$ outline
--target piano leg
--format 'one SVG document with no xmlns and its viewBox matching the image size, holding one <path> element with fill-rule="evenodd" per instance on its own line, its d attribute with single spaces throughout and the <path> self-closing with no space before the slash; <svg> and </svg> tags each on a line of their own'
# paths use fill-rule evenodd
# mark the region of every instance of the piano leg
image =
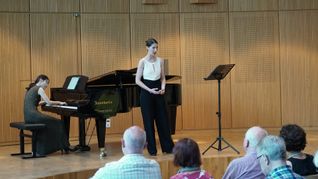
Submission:
<svg viewBox="0 0 318 179">
<path fill-rule="evenodd" d="M 61 116 L 61 120 L 62 119 L 64 123 L 65 131 L 67 139 L 67 141 L 69 141 L 69 137 L 70 125 L 70 116 Z"/>
<path fill-rule="evenodd" d="M 85 118 L 83 117 L 79 117 L 79 146 L 78 144 L 75 148 L 81 151 L 90 151 L 90 147 L 87 145 L 86 144 L 86 135 L 85 122 Z"/>
<path fill-rule="evenodd" d="M 101 158 L 106 157 L 107 153 L 105 149 L 105 141 L 106 125 L 106 119 L 105 119 L 101 117 L 97 117 L 95 118 L 96 126 L 96 130 L 98 142 L 98 146 L 100 150 L 100 156 Z"/>
<path fill-rule="evenodd" d="M 97 117 L 95 118 L 96 122 L 96 129 L 98 141 L 98 147 L 100 148 L 104 148 L 105 144 L 105 140 L 106 126 L 106 119 L 102 118 L 97 118 Z"/>
</svg>

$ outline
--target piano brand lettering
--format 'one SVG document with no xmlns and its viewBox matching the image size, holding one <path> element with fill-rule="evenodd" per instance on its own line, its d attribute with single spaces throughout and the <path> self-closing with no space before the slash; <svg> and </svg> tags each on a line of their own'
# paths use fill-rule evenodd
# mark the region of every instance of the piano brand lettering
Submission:
<svg viewBox="0 0 318 179">
<path fill-rule="evenodd" d="M 95 105 L 102 105 L 107 104 L 105 105 L 109 104 L 113 104 L 113 101 L 109 100 L 107 101 L 94 101 Z"/>
<path fill-rule="evenodd" d="M 111 109 L 104 109 L 100 110 L 95 110 L 101 113 L 106 113 L 115 112 Z"/>
</svg>

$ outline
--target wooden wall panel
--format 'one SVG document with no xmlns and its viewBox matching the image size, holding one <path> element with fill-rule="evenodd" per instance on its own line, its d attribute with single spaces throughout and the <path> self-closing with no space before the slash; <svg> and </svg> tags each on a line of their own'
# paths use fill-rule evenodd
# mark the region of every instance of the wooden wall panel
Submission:
<svg viewBox="0 0 318 179">
<path fill-rule="evenodd" d="M 279 6 L 281 10 L 294 10 L 301 9 L 305 10 L 314 9 L 318 9 L 318 1 L 316 0 L 279 0 Z"/>
<path fill-rule="evenodd" d="M 191 5 L 190 0 L 180 0 L 180 12 L 219 12 L 228 11 L 229 4 L 228 6 L 228 0 L 217 0 L 217 3 L 215 4 L 192 4 Z"/>
<path fill-rule="evenodd" d="M 124 13 L 128 13 L 129 11 L 129 1 L 131 0 L 80 0 L 81 4 L 81 11 L 84 12 L 95 12 L 93 13 L 100 12 L 104 12 L 113 13 L 117 12 Z"/>
<path fill-rule="evenodd" d="M 177 0 L 162 0 L 163 3 L 157 4 L 143 4 L 143 1 L 145 0 L 130 0 L 130 10 L 132 13 L 141 12 L 141 13 L 145 12 L 149 13 L 149 12 L 153 13 L 162 12 L 178 12 L 179 10 L 179 1 Z"/>
<path fill-rule="evenodd" d="M 78 21 L 72 14 L 31 14 L 30 19 L 31 23 L 31 48 L 32 80 L 34 81 L 39 74 L 46 74 L 50 79 L 50 88 L 55 87 L 62 87 L 66 77 L 73 74 L 80 74 L 80 70 L 78 60 Z M 72 123 L 71 128 L 72 134 L 77 134 L 78 126 Z M 73 123 L 78 122 L 73 119 Z M 46 93 L 50 94 L 48 89 Z"/>
<path fill-rule="evenodd" d="M 164 59 L 167 59 L 168 63 L 169 74 L 176 75 L 180 75 L 180 60 L 179 39 L 179 16 L 176 14 L 131 14 L 131 50 L 132 56 L 131 54 L 132 67 L 137 67 L 139 60 L 146 55 L 146 49 L 145 42 L 149 37 L 153 37 L 158 40 L 159 46 L 158 56 Z"/>
<path fill-rule="evenodd" d="M 277 10 L 278 8 L 278 1 L 280 0 L 229 0 L 230 11 L 254 11 L 273 10 Z"/>
<path fill-rule="evenodd" d="M 180 130 L 184 129 L 182 128 L 183 124 L 182 113 L 182 106 L 183 105 L 177 107 L 176 125 L 175 127 L 176 133 L 179 129 Z"/>
<path fill-rule="evenodd" d="M 82 55 L 82 70 L 83 74 L 92 77 L 100 75 L 114 70 L 123 69 L 131 69 L 130 53 L 129 22 L 129 15 L 123 14 L 84 14 L 81 16 L 82 20 L 81 27 Z M 112 117 L 111 128 L 107 129 L 107 133 L 121 133 L 125 129 L 132 124 L 132 113 L 122 113 L 124 114 L 119 114 L 115 117 Z"/>
<path fill-rule="evenodd" d="M 77 47 L 78 39 L 78 21 L 73 15 L 69 14 L 31 14 L 31 48 L 32 70 L 32 79 L 36 79 L 37 75 L 43 73 L 48 75 L 50 79 L 50 87 L 59 87 L 63 86 L 65 79 L 68 75 L 75 74 L 80 74 L 79 65 L 77 60 L 78 58 L 78 51 Z"/>
<path fill-rule="evenodd" d="M 140 128 L 144 128 L 143 121 L 143 120 L 140 107 L 136 108 L 133 108 L 133 124 L 142 127 Z"/>
<path fill-rule="evenodd" d="M 255 125 L 260 125 L 264 127 L 278 127 L 281 123 L 280 97 L 279 58 L 279 42 L 278 19 L 278 13 L 274 12 L 252 12 L 250 13 L 231 13 L 230 18 L 230 22 L 231 36 L 230 40 L 231 56 L 231 62 L 236 64 L 234 71 L 232 73 L 231 91 L 232 99 L 232 123 L 234 128 L 247 127 Z"/>
<path fill-rule="evenodd" d="M 131 65 L 130 58 L 130 50 L 129 27 L 129 16 L 122 14 L 84 14 L 81 16 L 82 24 L 81 22 L 82 46 L 82 66 L 83 74 L 92 77 L 96 76 L 118 69 L 130 69 Z"/>
<path fill-rule="evenodd" d="M 29 1 L 27 0 L 0 0 L 0 13 L 1 11 L 8 12 L 28 12 L 29 10 Z"/>
<path fill-rule="evenodd" d="M 78 12 L 79 10 L 79 0 L 30 0 L 30 11 L 33 12 Z"/>
<path fill-rule="evenodd" d="M 281 77 L 282 113 L 282 120 L 283 124 L 292 123 L 296 123 L 302 126 L 318 126 L 317 118 L 318 114 L 318 95 L 317 91 L 318 87 L 318 40 L 318 11 L 296 11 L 292 12 L 280 12 L 281 46 L 280 50 L 281 56 Z"/>
<path fill-rule="evenodd" d="M 111 117 L 111 127 L 106 129 L 106 134 L 123 134 L 125 130 L 126 129 L 133 125 L 133 119 L 132 121 L 133 116 L 132 112 L 127 112 L 129 113 L 117 113 L 117 115 L 113 117 Z"/>
<path fill-rule="evenodd" d="M 229 63 L 229 48 L 228 20 L 227 22 L 228 17 L 226 13 L 211 14 L 207 13 L 197 14 L 181 14 L 180 23 L 182 71 L 182 101 L 183 129 L 206 129 L 217 128 L 217 118 L 216 114 L 218 105 L 218 96 L 217 81 L 204 81 L 203 78 L 207 76 L 217 65 Z M 221 95 L 222 121 L 225 127 L 231 127 L 230 85 L 230 75 L 224 80 L 222 80 L 221 89 Z"/>
<path fill-rule="evenodd" d="M 1 13 L 0 16 L 0 64 L 0 85 L 1 83 L 0 94 L 1 101 L 0 110 L 0 142 L 6 142 L 16 140 L 18 140 L 18 131 L 13 129 L 9 128 L 9 123 L 15 121 L 23 121 L 23 102 L 25 90 L 25 86 L 23 85 L 29 84 L 30 76 L 30 54 L 29 21 L 28 14 L 18 13 Z"/>
</svg>

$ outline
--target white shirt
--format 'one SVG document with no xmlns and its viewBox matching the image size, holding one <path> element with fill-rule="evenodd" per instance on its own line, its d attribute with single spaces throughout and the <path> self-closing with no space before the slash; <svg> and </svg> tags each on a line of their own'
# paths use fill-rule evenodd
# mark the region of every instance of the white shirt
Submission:
<svg viewBox="0 0 318 179">
<path fill-rule="evenodd" d="M 161 78 L 161 65 L 160 60 L 161 59 L 157 58 L 156 59 L 154 62 L 150 62 L 146 60 L 143 61 L 144 65 L 143 72 L 143 78 L 147 80 L 155 81 Z"/>
</svg>

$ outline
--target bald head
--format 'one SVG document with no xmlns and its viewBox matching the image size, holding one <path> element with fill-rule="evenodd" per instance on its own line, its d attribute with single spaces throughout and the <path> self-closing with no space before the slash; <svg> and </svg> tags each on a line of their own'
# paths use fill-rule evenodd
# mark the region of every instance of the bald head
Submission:
<svg viewBox="0 0 318 179">
<path fill-rule="evenodd" d="M 133 126 L 125 130 L 123 137 L 123 150 L 124 154 L 142 153 L 146 143 L 146 135 L 144 130 L 137 126 Z"/>
<path fill-rule="evenodd" d="M 248 142 L 248 147 L 252 147 L 255 148 L 258 144 L 264 137 L 268 135 L 268 134 L 266 130 L 258 126 L 254 126 L 254 127 L 249 128 L 246 133 L 245 136 L 245 140 L 249 141 Z"/>
</svg>

